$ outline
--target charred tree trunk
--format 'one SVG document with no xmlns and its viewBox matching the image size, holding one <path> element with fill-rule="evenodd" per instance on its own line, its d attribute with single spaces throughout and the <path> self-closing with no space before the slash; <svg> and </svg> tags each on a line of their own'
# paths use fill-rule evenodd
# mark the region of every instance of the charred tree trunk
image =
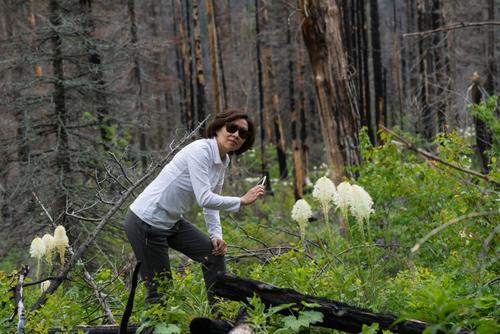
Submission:
<svg viewBox="0 0 500 334">
<path fill-rule="evenodd" d="M 320 306 L 310 309 L 323 313 L 323 320 L 319 326 L 335 329 L 351 333 L 361 333 L 363 324 L 370 325 L 377 322 L 382 330 L 390 329 L 394 333 L 421 334 L 430 324 L 415 320 L 397 321 L 398 317 L 388 314 L 374 313 L 366 309 L 359 308 L 340 302 L 301 294 L 291 289 L 279 288 L 260 281 L 242 278 L 226 274 L 218 276 L 214 289 L 217 296 L 233 300 L 246 302 L 248 297 L 258 296 L 267 307 L 283 304 L 295 303 L 296 307 L 300 309 L 305 309 L 303 302 L 316 304 Z M 293 313 L 292 308 L 287 308 L 280 313 L 289 314 Z"/>
<path fill-rule="evenodd" d="M 51 0 L 49 3 L 49 19 L 52 27 L 51 44 L 53 53 L 52 58 L 52 63 L 54 79 L 54 89 L 53 93 L 54 113 L 55 119 L 57 123 L 57 131 L 56 164 L 60 182 L 57 195 L 55 212 L 59 213 L 63 213 L 62 220 L 64 222 L 64 214 L 66 207 L 66 193 L 67 185 L 71 183 L 69 180 L 71 169 L 69 147 L 69 138 L 67 130 L 69 119 L 68 111 L 66 105 L 66 90 L 64 82 L 65 81 L 63 64 L 62 41 L 58 31 L 61 25 L 61 15 L 60 6 L 58 0 Z"/>
<path fill-rule="evenodd" d="M 419 54 L 420 88 L 420 94 L 421 122 L 421 132 L 426 140 L 430 142 L 435 138 L 435 116 L 431 106 L 430 77 L 432 66 L 432 57 L 431 46 L 428 38 L 420 38 L 418 44 Z M 430 12 L 429 0 L 417 0 L 417 13 L 418 27 L 419 31 L 424 31 L 430 29 L 431 25 L 429 12 Z"/>
<path fill-rule="evenodd" d="M 495 29 L 491 27 L 488 31 L 487 44 L 487 60 L 488 64 L 486 80 L 485 85 L 484 85 L 487 92 L 492 95 L 495 94 L 495 81 L 497 77 L 497 70 L 495 52 L 495 48 L 497 43 L 495 43 Z M 495 19 L 495 0 L 488 0 L 488 21 L 493 22 Z"/>
<path fill-rule="evenodd" d="M 214 23 L 216 31 L 217 40 L 218 60 L 219 69 L 222 92 L 221 96 L 222 106 L 222 110 L 226 109 L 229 103 L 227 95 L 227 87 L 224 68 L 223 50 L 225 42 L 227 39 L 228 33 L 220 19 L 221 13 L 219 1 L 214 1 Z M 231 29 L 229 25 L 227 29 Z"/>
<path fill-rule="evenodd" d="M 290 23 L 287 26 L 287 44 L 289 45 L 288 58 L 288 67 L 289 81 L 288 85 L 289 95 L 289 105 L 291 124 L 292 150 L 294 185 L 294 196 L 296 200 L 303 198 L 303 186 L 304 182 L 303 177 L 303 172 L 302 157 L 300 143 L 300 139 L 298 135 L 298 125 L 297 108 L 295 101 L 295 74 L 294 54 L 292 46 L 291 31 Z"/>
<path fill-rule="evenodd" d="M 197 115 L 197 119 L 199 123 L 204 120 L 206 116 L 205 105 L 206 105 L 205 88 L 205 82 L 203 66 L 202 60 L 201 37 L 201 33 L 199 19 L 199 10 L 197 1 L 193 1 L 192 5 L 193 14 L 194 40 L 195 50 L 194 48 L 195 57 L 196 79 L 196 93 Z M 199 130 L 203 132 L 205 127 L 204 126 Z"/>
<path fill-rule="evenodd" d="M 373 72 L 373 76 L 375 111 L 375 117 L 377 133 L 381 127 L 386 125 L 385 104 L 384 90 L 383 88 L 384 84 L 382 59 L 381 54 L 381 47 L 379 25 L 378 0 L 370 0 L 370 29 L 372 45 L 371 56 L 372 56 Z"/>
<path fill-rule="evenodd" d="M 447 110 L 447 104 L 445 88 L 450 88 L 449 85 L 450 80 L 447 75 L 450 73 L 448 53 L 447 43 L 445 41 L 446 36 L 443 32 L 432 34 L 432 43 L 433 47 L 432 51 L 434 60 L 434 67 L 433 72 L 435 76 L 436 87 L 435 94 L 437 109 L 437 122 L 439 131 L 445 133 L 447 132 L 447 122 L 446 118 Z M 442 12 L 441 0 L 432 0 L 432 8 L 431 15 L 432 29 L 436 29 L 445 25 L 444 19 L 441 10 Z"/>
<path fill-rule="evenodd" d="M 256 45 L 257 74 L 258 96 L 259 101 L 258 106 L 260 129 L 261 162 L 261 172 L 264 177 L 265 175 L 268 181 L 266 184 L 266 190 L 270 190 L 271 184 L 269 176 L 269 172 L 268 167 L 266 156 L 266 143 L 265 128 L 266 130 L 264 107 L 265 109 L 264 102 L 263 75 L 263 71 L 260 36 L 259 0 L 254 0 L 255 8 L 255 23 Z"/>
<path fill-rule="evenodd" d="M 222 106 L 220 88 L 219 78 L 218 41 L 217 32 L 215 24 L 214 11 L 213 0 L 205 0 L 206 10 L 207 10 L 208 32 L 210 58 L 211 68 L 212 86 L 212 90 L 215 113 L 216 115 L 222 111 Z"/>
<path fill-rule="evenodd" d="M 299 0 L 299 7 L 303 16 L 302 32 L 310 57 L 313 73 L 320 118 L 322 126 L 323 136 L 331 168 L 331 175 L 335 183 L 339 183 L 345 175 L 345 165 L 358 165 L 360 161 L 358 147 L 359 116 L 351 102 L 351 98 L 348 87 L 347 61 L 342 40 L 340 27 L 341 21 L 340 13 L 335 0 L 320 0 L 309 2 Z"/>
<path fill-rule="evenodd" d="M 401 41 L 400 40 L 401 33 L 399 27 L 399 21 L 396 0 L 393 3 L 393 15 L 392 38 L 392 48 L 390 60 L 392 70 L 391 73 L 392 91 L 391 95 L 393 120 L 392 124 L 394 125 L 398 124 L 401 126 L 403 115 L 403 98 L 402 75 Z"/>
<path fill-rule="evenodd" d="M 136 95 L 136 103 L 138 108 L 140 121 L 139 130 L 139 147 L 141 164 L 144 171 L 147 167 L 147 160 L 145 154 L 147 148 L 146 139 L 147 120 L 144 108 L 142 78 L 141 69 L 138 56 L 134 50 L 132 58 L 133 58 L 133 82 L 137 90 Z M 130 36 L 132 45 L 137 46 L 138 42 L 137 24 L 136 20 L 135 5 L 135 0 L 128 0 L 128 10 L 130 21 Z"/>
<path fill-rule="evenodd" d="M 97 118 L 99 126 L 101 139 L 105 151 L 110 149 L 113 138 L 110 137 L 109 129 L 112 125 L 112 124 L 108 107 L 106 83 L 104 77 L 104 73 L 101 55 L 99 53 L 95 44 L 91 38 L 95 31 L 95 24 L 92 17 L 92 1 L 86 0 L 80 0 L 80 7 L 85 15 L 84 20 L 87 35 L 85 41 L 85 46 L 88 53 L 89 66 L 92 70 L 90 72 L 90 80 L 95 83 L 95 98 Z"/>
<path fill-rule="evenodd" d="M 286 159 L 285 144 L 284 133 L 280 114 L 278 96 L 276 93 L 272 98 L 272 102 L 274 118 L 273 119 L 274 125 L 275 139 L 275 143 L 278 161 L 279 167 L 279 176 L 281 180 L 282 180 L 288 177 L 288 172 Z"/>
<path fill-rule="evenodd" d="M 491 134 L 483 121 L 476 117 L 474 117 L 475 128 L 476 132 L 476 143 L 478 151 L 481 161 L 482 170 L 484 174 L 488 174 L 489 170 L 490 159 L 487 153 L 487 151 L 491 149 L 492 145 L 492 141 Z M 483 100 L 483 93 L 484 89 L 481 87 L 480 80 L 480 76 L 475 72 L 472 79 L 472 83 L 469 89 L 471 95 L 471 99 L 474 104 L 480 104 Z"/>
</svg>

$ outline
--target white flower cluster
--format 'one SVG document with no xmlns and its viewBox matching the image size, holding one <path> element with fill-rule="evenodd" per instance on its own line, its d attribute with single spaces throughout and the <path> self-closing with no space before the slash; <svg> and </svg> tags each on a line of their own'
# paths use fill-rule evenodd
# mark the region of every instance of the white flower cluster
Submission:
<svg viewBox="0 0 500 334">
<path fill-rule="evenodd" d="M 324 176 L 317 180 L 312 193 L 313 197 L 321 203 L 325 217 L 326 224 L 328 224 L 327 214 L 332 201 L 337 209 L 338 208 L 345 217 L 350 213 L 359 223 L 368 222 L 370 214 L 374 212 L 373 205 L 373 201 L 370 195 L 360 185 L 352 185 L 346 181 L 342 182 L 336 188 L 334 183 L 328 177 Z M 312 215 L 311 207 L 304 199 L 300 199 L 295 204 L 292 210 L 292 219 L 299 223 L 301 230 L 301 237 L 304 230 L 304 226 L 307 221 Z"/>
<path fill-rule="evenodd" d="M 64 265 L 64 258 L 66 247 L 70 246 L 69 245 L 69 240 L 66 234 L 66 229 L 60 225 L 56 227 L 54 232 L 54 236 L 49 234 L 45 234 L 42 238 L 36 237 L 32 240 L 30 248 L 30 256 L 37 259 L 37 279 L 38 277 L 41 264 L 40 261 L 45 255 L 45 258 L 50 267 L 52 266 L 53 249 L 57 249 L 60 259 L 61 265 Z"/>
</svg>

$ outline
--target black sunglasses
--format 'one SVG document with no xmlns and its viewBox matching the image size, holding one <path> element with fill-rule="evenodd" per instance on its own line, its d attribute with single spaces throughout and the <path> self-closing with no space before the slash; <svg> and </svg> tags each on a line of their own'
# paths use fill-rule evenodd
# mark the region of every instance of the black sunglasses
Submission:
<svg viewBox="0 0 500 334">
<path fill-rule="evenodd" d="M 234 123 L 226 123 L 225 128 L 226 126 L 226 131 L 230 133 L 234 133 L 237 131 L 240 138 L 245 140 L 248 136 L 249 134 L 249 130 L 246 128 L 240 127 Z"/>
</svg>

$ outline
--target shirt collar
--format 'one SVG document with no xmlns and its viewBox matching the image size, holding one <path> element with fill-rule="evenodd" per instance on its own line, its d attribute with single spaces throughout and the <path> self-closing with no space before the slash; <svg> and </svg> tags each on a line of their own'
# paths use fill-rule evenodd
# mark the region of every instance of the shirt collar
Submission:
<svg viewBox="0 0 500 334">
<path fill-rule="evenodd" d="M 228 154 L 227 153 L 224 161 L 222 161 L 220 157 L 219 150 L 216 139 L 215 137 L 212 138 L 210 138 L 209 141 L 211 148 L 212 151 L 214 164 L 223 164 L 227 167 L 229 165 L 230 159 Z"/>
</svg>

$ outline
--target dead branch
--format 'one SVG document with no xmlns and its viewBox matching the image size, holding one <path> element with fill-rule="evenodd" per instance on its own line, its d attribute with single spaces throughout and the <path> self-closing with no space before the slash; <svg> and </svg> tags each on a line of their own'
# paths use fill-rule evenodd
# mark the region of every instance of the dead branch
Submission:
<svg viewBox="0 0 500 334">
<path fill-rule="evenodd" d="M 407 33 L 403 34 L 403 37 L 408 37 L 421 36 L 424 38 L 429 37 L 431 34 L 439 32 L 455 30 L 460 29 L 476 27 L 483 26 L 495 26 L 500 25 L 500 21 L 485 21 L 483 22 L 461 22 L 455 23 L 435 29 L 417 32 Z"/>
<path fill-rule="evenodd" d="M 397 134 L 391 130 L 387 128 L 380 124 L 381 129 L 387 132 L 396 138 L 402 143 L 403 143 L 406 148 L 411 150 L 419 154 L 425 158 L 436 161 L 449 167 L 462 172 L 481 178 L 488 182 L 493 184 L 497 187 L 499 187 L 500 183 L 492 179 L 487 175 L 462 167 L 453 164 L 442 159 L 431 153 L 417 147 L 416 147 L 401 136 Z"/>
<path fill-rule="evenodd" d="M 116 202 L 111 203 L 112 207 L 108 211 L 101 219 L 99 223 L 90 235 L 79 247 L 66 264 L 57 278 L 57 279 L 51 281 L 51 283 L 47 290 L 45 290 L 30 310 L 34 311 L 38 309 L 47 301 L 48 295 L 52 294 L 61 284 L 64 279 L 96 238 L 100 232 L 113 216 L 127 200 L 132 193 L 170 160 L 173 153 L 183 145 L 185 141 L 195 134 L 203 123 L 203 122 L 187 136 L 180 141 L 166 156 L 150 169 L 138 180 L 133 184 L 118 198 Z"/>
<path fill-rule="evenodd" d="M 25 310 L 23 302 L 23 286 L 25 277 L 28 275 L 29 270 L 29 266 L 23 266 L 19 274 L 19 279 L 16 285 L 15 290 L 15 301 L 16 307 L 14 313 L 14 317 L 17 312 L 18 316 L 18 323 L 17 328 L 18 334 L 24 334 L 24 327 L 26 319 L 25 316 Z"/>
</svg>

